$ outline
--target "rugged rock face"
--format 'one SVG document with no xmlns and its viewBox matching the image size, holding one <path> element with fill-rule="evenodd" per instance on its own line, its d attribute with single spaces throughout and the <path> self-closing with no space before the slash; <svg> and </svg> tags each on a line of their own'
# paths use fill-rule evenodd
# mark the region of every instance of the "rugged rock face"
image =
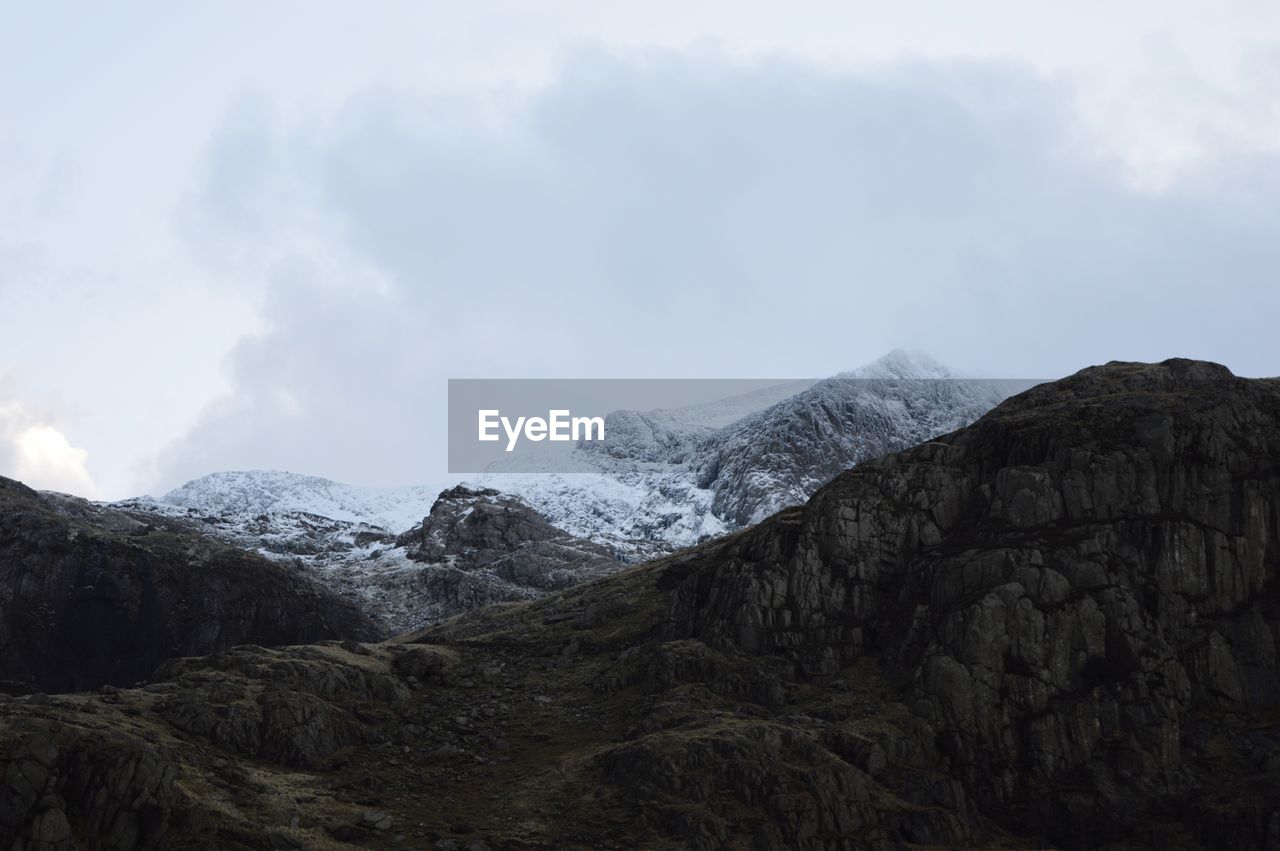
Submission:
<svg viewBox="0 0 1280 851">
<path fill-rule="evenodd" d="M 423 522 L 399 537 L 395 543 L 405 548 L 405 556 L 419 566 L 411 582 L 424 591 L 419 603 L 445 616 L 492 603 L 528 599 L 619 569 L 620 565 L 606 547 L 573 536 L 551 525 L 548 520 L 519 498 L 484 488 L 474 489 L 461 485 L 442 492 Z"/>
<path fill-rule="evenodd" d="M 1280 848 L 1280 381 L 1242 381 L 1215 365 L 1173 360 L 1160 365 L 1108 364 L 1013 398 L 968 429 L 844 473 L 807 503 L 742 533 L 531 601 L 489 606 L 383 644 L 331 643 L 281 649 L 247 647 L 167 664 L 145 688 L 0 701 L 0 847 L 55 849 L 98 836 L 103 847 L 266 848 L 310 847 L 557 848 L 837 849 L 939 847 Z"/>
<path fill-rule="evenodd" d="M 369 638 L 376 633 L 371 623 L 353 607 L 290 568 L 205 538 L 178 525 L 101 508 L 73 498 L 38 493 L 14 481 L 0 477 L 0 679 L 9 691 L 37 690 L 55 691 L 134 683 L 149 676 L 161 659 L 210 652 L 242 643 L 283 644 L 338 637 Z"/>
<path fill-rule="evenodd" d="M 67 724 L 60 718 L 35 714 L 24 717 L 20 733 L 0 722 L 5 734 L 0 740 L 0 761 L 5 767 L 4 782 L 0 787 L 0 838 L 8 848 L 36 851 L 82 847 L 91 836 L 96 847 L 118 849 L 167 847 L 164 838 L 170 830 L 170 815 L 180 794 L 175 784 L 178 772 L 170 754 L 148 741 L 146 736 L 119 726 Z M 16 820 L 22 824 L 20 831 L 12 828 Z"/>
<path fill-rule="evenodd" d="M 1120 834 L 1154 815 L 1155 802 L 1196 801 L 1229 787 L 1230 817 L 1254 844 L 1280 839 L 1275 793 L 1280 787 L 1280 733 L 1273 723 L 1245 747 L 1259 756 L 1252 773 L 1226 777 L 1204 771 L 1218 715 L 1271 717 L 1280 704 L 1280 381 L 1245 381 L 1212 364 L 1173 360 L 1156 366 L 1112 363 L 1010 400 L 969 429 L 845 473 L 801 510 L 789 511 L 747 534 L 713 565 L 694 570 L 674 588 L 666 633 L 751 652 L 785 654 L 806 677 L 823 682 L 866 653 L 880 659 L 890 677 L 904 684 L 912 711 L 933 730 L 944 757 L 971 795 L 1021 829 L 1045 825 L 1053 841 L 1083 842 Z M 1258 782 L 1272 797 L 1257 798 Z"/>
</svg>

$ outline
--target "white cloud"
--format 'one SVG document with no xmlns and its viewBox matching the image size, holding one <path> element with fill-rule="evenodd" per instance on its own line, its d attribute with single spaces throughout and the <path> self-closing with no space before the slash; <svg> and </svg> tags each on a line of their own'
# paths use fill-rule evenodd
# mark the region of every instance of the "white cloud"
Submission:
<svg viewBox="0 0 1280 851">
<path fill-rule="evenodd" d="M 442 472 L 445 378 L 467 376 L 804 376 L 845 370 L 899 345 L 923 348 L 963 370 L 1012 377 L 1055 376 L 1111 358 L 1211 357 L 1247 374 L 1276 371 L 1261 345 L 1280 301 L 1270 279 L 1280 257 L 1273 204 L 1278 161 L 1267 156 L 1240 157 L 1229 170 L 1205 167 L 1154 194 L 1134 187 L 1123 170 L 1080 149 L 1073 88 L 1012 65 L 909 63 L 857 74 L 804 63 L 722 61 L 694 52 L 652 53 L 636 62 L 588 51 L 538 96 L 490 104 L 374 89 L 324 121 L 292 125 L 270 109 L 236 110 L 211 151 L 203 184 L 182 212 L 196 251 L 258 261 L 269 292 L 262 311 L 269 330 L 241 342 L 230 359 L 232 389 L 188 436 L 167 448 L 160 467 L 165 486 L 212 469 L 269 465 L 375 484 L 427 480 Z M 279 236 L 302 232 L 325 249 Z"/>
<path fill-rule="evenodd" d="M 1027 369 L 1074 368 L 1082 358 L 1190 353 L 1223 359 L 1244 372 L 1272 369 L 1256 340 L 1274 291 L 1255 271 L 1273 261 L 1274 159 L 1280 149 L 1280 6 L 1267 0 L 1090 0 L 1058 5 L 1005 0 L 876 4 L 798 0 L 781 16 L 776 2 L 651 0 L 446 3 L 440 0 L 229 2 L 192 8 L 125 1 L 78 11 L 75 29 L 58 3 L 0 7 L 0 369 L 18 376 L 8 397 L 56 414 L 57 426 L 91 452 L 96 482 L 112 497 L 156 486 L 153 451 L 189 431 L 206 436 L 165 453 L 160 479 L 248 461 L 376 480 L 417 478 L 445 374 L 569 370 L 571 374 L 795 372 L 844 367 L 893 345 L 922 346 L 972 369 L 1003 367 L 1010 353 Z M 666 330 L 634 344 L 619 317 Z M 985 345 L 957 343 L 960 327 Z M 326 387 L 324 373 L 354 384 Z"/>
<path fill-rule="evenodd" d="M 37 418 L 19 403 L 0 404 L 0 473 L 23 482 L 32 488 L 59 491 L 93 499 L 100 498 L 100 492 L 86 466 L 88 453 L 83 449 L 72 446 L 65 435 L 54 426 Z"/>
</svg>

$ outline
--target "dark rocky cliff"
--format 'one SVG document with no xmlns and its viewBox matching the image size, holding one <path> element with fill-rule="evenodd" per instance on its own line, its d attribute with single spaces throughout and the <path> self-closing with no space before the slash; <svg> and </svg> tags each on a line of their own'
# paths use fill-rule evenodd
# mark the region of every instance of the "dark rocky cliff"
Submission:
<svg viewBox="0 0 1280 851">
<path fill-rule="evenodd" d="M 1150 816 L 1153 797 L 1197 799 L 1231 781 L 1191 764 L 1216 715 L 1273 714 L 1280 705 L 1280 381 L 1241 380 L 1217 365 L 1175 360 L 1158 365 L 1110 364 L 1037 388 L 1005 403 L 968 429 L 847 472 L 800 509 L 775 517 L 674 585 L 666 632 L 672 637 L 695 637 L 715 647 L 785 655 L 808 680 L 825 681 L 865 654 L 905 689 L 904 700 L 935 736 L 945 762 L 977 801 L 1028 829 L 1051 825 L 1050 839 L 1073 842 L 1106 837 Z M 1274 797 L 1252 812 L 1242 787 L 1233 831 L 1261 823 L 1280 841 Z M 1269 791 L 1280 789 L 1274 730 L 1265 737 Z"/>
<path fill-rule="evenodd" d="M 329 638 L 372 638 L 377 633 L 361 613 L 292 568 L 203 537 L 179 524 L 103 509 L 74 498 L 38 493 L 12 480 L 0 477 L 0 679 L 9 691 L 62 691 L 97 687 L 102 684 L 131 685 L 148 677 L 163 658 L 212 652 L 239 644 L 289 644 Z"/>
</svg>

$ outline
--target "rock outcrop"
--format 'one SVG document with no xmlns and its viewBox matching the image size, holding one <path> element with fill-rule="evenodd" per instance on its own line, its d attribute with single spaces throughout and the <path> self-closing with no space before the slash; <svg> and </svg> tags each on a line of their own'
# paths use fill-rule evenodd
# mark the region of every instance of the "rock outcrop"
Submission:
<svg viewBox="0 0 1280 851">
<path fill-rule="evenodd" d="M 0 478 L 0 679 L 8 691 L 62 691 L 110 685 L 131 685 L 149 676 L 160 662 L 169 657 L 208 653 L 243 643 L 288 644 L 331 638 L 370 638 L 377 634 L 373 624 L 355 608 L 292 568 L 210 539 L 161 518 L 144 519 L 57 494 L 38 493 L 13 480 Z"/>
<path fill-rule="evenodd" d="M 405 592 L 419 610 L 432 613 L 435 619 L 493 603 L 528 599 L 615 571 L 621 566 L 610 551 L 602 545 L 576 537 L 553 526 L 542 515 L 520 499 L 493 489 L 458 486 L 442 492 L 421 524 L 399 536 L 396 543 L 417 567 L 394 578 L 407 585 Z"/>
</svg>

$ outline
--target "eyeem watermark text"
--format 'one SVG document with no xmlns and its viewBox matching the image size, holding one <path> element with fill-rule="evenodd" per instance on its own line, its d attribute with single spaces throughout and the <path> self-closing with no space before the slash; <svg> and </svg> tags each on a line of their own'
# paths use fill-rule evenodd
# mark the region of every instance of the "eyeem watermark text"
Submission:
<svg viewBox="0 0 1280 851">
<path fill-rule="evenodd" d="M 546 418 L 535 416 L 530 417 L 520 416 L 513 421 L 496 409 L 480 409 L 478 413 L 478 441 L 492 442 L 501 440 L 500 430 L 505 433 L 507 441 L 505 452 L 512 452 L 522 436 L 529 441 L 604 441 L 605 419 L 601 417 L 574 417 L 568 409 L 552 409 Z"/>
</svg>

